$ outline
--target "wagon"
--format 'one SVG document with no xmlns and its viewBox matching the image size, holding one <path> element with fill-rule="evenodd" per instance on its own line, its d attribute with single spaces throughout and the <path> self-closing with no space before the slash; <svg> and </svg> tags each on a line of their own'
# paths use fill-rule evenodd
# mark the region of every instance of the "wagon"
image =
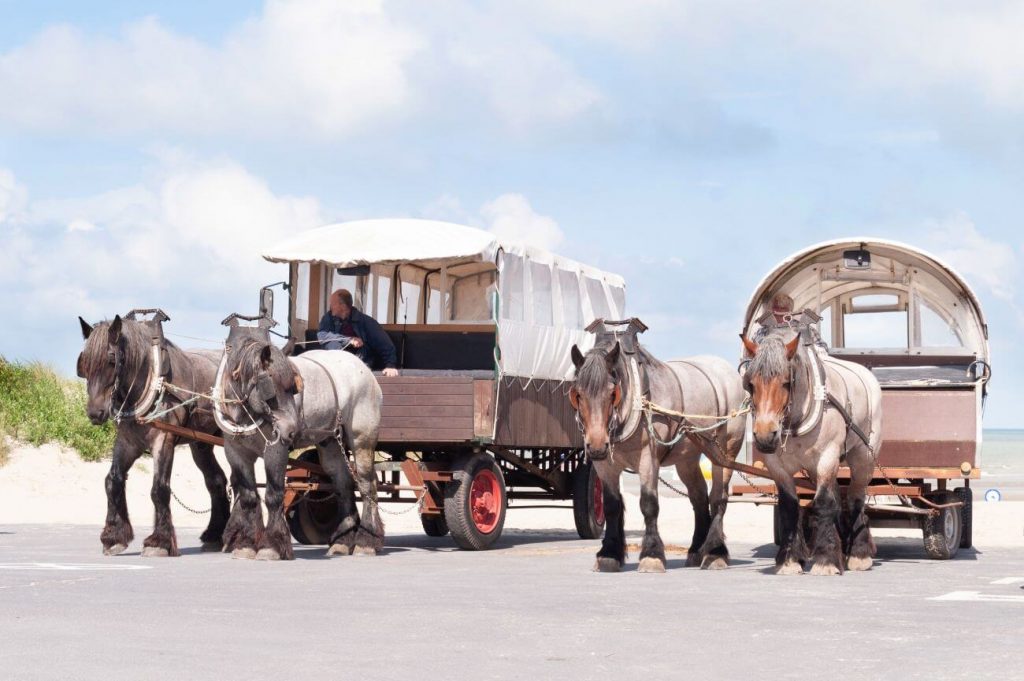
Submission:
<svg viewBox="0 0 1024 681">
<path fill-rule="evenodd" d="M 780 292 L 792 297 L 795 311 L 809 310 L 821 318 L 815 325 L 829 355 L 869 367 L 882 387 L 882 440 L 869 493 L 868 513 L 872 527 L 921 527 L 927 554 L 943 560 L 972 545 L 972 481 L 980 477 L 983 409 L 990 375 L 988 330 L 979 301 L 963 278 L 938 258 L 912 246 L 874 238 L 855 238 L 830 241 L 809 247 L 785 259 L 760 282 L 749 301 L 744 320 L 744 333 L 753 337 L 769 313 L 769 301 Z M 748 478 L 748 484 L 733 485 L 732 495 L 762 502 L 775 492 L 774 487 Z M 755 448 L 748 428 L 746 454 L 748 465 L 763 466 L 761 454 Z M 840 470 L 840 489 L 849 479 L 849 470 Z M 810 503 L 811 492 L 802 490 L 802 503 Z"/>
<path fill-rule="evenodd" d="M 585 351 L 595 340 L 584 328 L 589 319 L 624 317 L 625 291 L 623 278 L 530 246 L 507 242 L 484 230 L 439 221 L 397 219 L 345 222 L 307 231 L 264 251 L 265 260 L 287 265 L 288 333 L 300 341 L 297 352 L 318 346 L 316 332 L 331 292 L 343 287 L 352 293 L 356 307 L 379 322 L 396 346 L 400 375 L 391 378 L 375 372 L 384 394 L 378 448 L 379 495 L 382 502 L 415 503 L 428 536 L 450 535 L 458 546 L 468 549 L 486 549 L 501 535 L 507 509 L 571 501 L 576 528 L 582 538 L 600 537 L 604 523 L 599 479 L 582 453 L 582 438 L 567 396 L 572 367 L 569 349 L 575 342 Z M 312 449 L 294 460 L 287 477 L 287 514 L 294 538 L 303 543 L 323 543 L 336 523 L 334 504 L 316 503 L 332 492 Z M 273 309 L 267 299 L 260 306 Z"/>
</svg>

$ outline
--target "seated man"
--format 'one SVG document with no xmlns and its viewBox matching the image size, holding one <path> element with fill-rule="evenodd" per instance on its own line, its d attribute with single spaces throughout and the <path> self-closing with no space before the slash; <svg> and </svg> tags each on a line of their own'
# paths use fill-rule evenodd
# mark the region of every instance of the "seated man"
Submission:
<svg viewBox="0 0 1024 681">
<path fill-rule="evenodd" d="M 362 313 L 354 307 L 351 293 L 345 289 L 338 289 L 330 296 L 329 310 L 321 319 L 317 336 L 322 347 L 329 350 L 340 349 L 352 351 L 371 368 L 382 367 L 384 376 L 398 376 L 396 348 L 390 338 L 373 318 Z"/>
</svg>

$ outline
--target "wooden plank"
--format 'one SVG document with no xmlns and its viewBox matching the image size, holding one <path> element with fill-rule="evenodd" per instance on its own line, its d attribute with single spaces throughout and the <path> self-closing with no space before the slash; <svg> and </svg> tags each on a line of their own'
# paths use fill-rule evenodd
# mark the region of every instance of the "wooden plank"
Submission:
<svg viewBox="0 0 1024 681">
<path fill-rule="evenodd" d="M 308 329 L 319 329 L 320 311 L 321 272 L 322 268 L 320 265 L 310 263 L 309 268 L 308 312 L 307 310 Z"/>
<path fill-rule="evenodd" d="M 475 380 L 474 385 L 473 414 L 474 418 L 474 433 L 481 437 L 489 437 L 493 434 L 494 426 L 494 413 L 495 381 L 489 380 Z"/>
<path fill-rule="evenodd" d="M 435 395 L 405 394 L 391 394 L 385 393 L 384 408 L 413 406 L 427 404 L 442 406 L 465 407 L 472 409 L 474 405 L 474 397 L 469 394 Z"/>
<path fill-rule="evenodd" d="M 382 409 L 381 415 L 385 418 L 394 417 L 427 417 L 450 418 L 473 418 L 473 405 L 463 406 L 437 405 L 428 401 L 418 405 L 400 406 L 385 404 Z"/>
<path fill-rule="evenodd" d="M 449 323 L 439 324 L 382 324 L 381 326 L 385 331 L 427 333 L 435 332 L 440 333 L 465 333 L 496 334 L 496 325 L 492 323 L 473 324 L 461 323 Z"/>
<path fill-rule="evenodd" d="M 473 421 L 473 415 L 468 413 L 464 416 L 440 418 L 425 416 L 405 416 L 393 417 L 385 415 L 381 418 L 381 428 L 398 428 L 402 427 L 415 428 L 426 428 L 465 429 L 472 435 Z"/>
<path fill-rule="evenodd" d="M 381 428 L 379 445 L 383 447 L 390 443 L 429 443 L 462 444 L 472 442 L 473 435 L 471 427 L 466 429 L 439 429 L 396 427 Z"/>
<path fill-rule="evenodd" d="M 470 385 L 474 380 L 472 376 L 409 376 L 401 375 L 394 377 L 389 377 L 381 375 L 376 376 L 378 382 L 383 388 L 386 386 L 420 384 L 436 384 L 440 385 L 451 384 Z"/>
<path fill-rule="evenodd" d="M 461 384 L 405 384 L 385 386 L 381 386 L 386 401 L 390 395 L 467 395 L 472 396 L 473 392 L 472 382 L 468 382 Z"/>
<path fill-rule="evenodd" d="M 172 424 L 157 420 L 148 424 L 156 429 L 171 433 L 177 436 L 218 446 L 224 446 L 224 438 L 222 437 L 201 432 L 193 429 Z"/>
</svg>

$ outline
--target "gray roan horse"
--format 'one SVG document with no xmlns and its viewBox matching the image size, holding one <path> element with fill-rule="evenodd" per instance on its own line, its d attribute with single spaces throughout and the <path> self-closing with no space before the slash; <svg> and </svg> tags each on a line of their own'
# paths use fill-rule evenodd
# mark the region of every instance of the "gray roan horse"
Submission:
<svg viewBox="0 0 1024 681">
<path fill-rule="evenodd" d="M 712 426 L 739 408 L 745 396 L 736 370 L 723 359 L 706 356 L 688 358 L 664 363 L 657 360 L 636 342 L 636 332 L 647 329 L 636 319 L 625 322 L 604 322 L 595 347 L 584 356 L 574 344 L 571 354 L 577 372 L 569 395 L 583 429 L 585 448 L 603 484 L 603 499 L 607 525 L 594 570 L 606 572 L 619 572 L 626 558 L 626 547 L 620 477 L 626 467 L 638 473 L 642 484 L 640 506 L 646 524 L 637 567 L 642 572 L 664 572 L 666 552 L 657 528 L 659 468 L 673 465 L 686 485 L 694 512 L 695 526 L 686 565 L 713 569 L 726 568 L 729 556 L 723 529 L 731 470 L 714 465 L 710 503 L 700 464 L 700 455 L 707 452 L 712 460 L 734 460 L 742 444 L 745 420 L 733 417 L 710 431 L 686 437 L 679 420 L 652 413 L 650 422 L 657 439 L 652 439 L 643 411 L 643 399 L 674 411 L 715 417 L 690 421 L 689 426 Z M 628 327 L 624 333 L 611 330 L 615 327 Z"/>
<path fill-rule="evenodd" d="M 322 465 L 335 487 L 340 523 L 331 535 L 328 555 L 376 554 L 383 545 L 384 532 L 377 506 L 376 479 L 373 466 L 382 399 L 381 389 L 370 370 L 355 356 L 345 351 L 310 351 L 292 359 L 270 342 L 267 328 L 237 326 L 233 315 L 225 322 L 231 326 L 215 389 L 217 421 L 226 435 L 225 451 L 232 469 L 231 481 L 237 498 L 224 536 L 225 550 L 240 558 L 271 560 L 294 558 L 283 506 L 285 476 L 290 449 L 316 445 Z M 264 530 L 253 466 L 258 457 L 263 456 L 266 473 L 267 526 Z M 358 485 L 363 502 L 362 518 L 357 514 L 352 476 L 345 451 L 352 453 Z"/>
<path fill-rule="evenodd" d="M 865 491 L 874 471 L 873 451 L 877 451 L 881 435 L 881 391 L 877 381 L 868 368 L 826 356 L 817 348 L 814 332 L 805 325 L 796 333 L 786 325 L 774 329 L 758 343 L 742 336 L 744 347 L 752 358 L 744 375 L 745 386 L 752 396 L 753 434 L 756 446 L 763 453 L 767 469 L 778 488 L 781 525 L 781 544 L 775 560 L 778 574 L 799 574 L 809 559 L 811 574 L 841 575 L 845 559 L 850 570 L 870 570 L 875 549 L 864 511 Z M 802 470 L 816 486 L 811 513 L 811 547 L 808 555 L 793 475 Z M 842 514 L 836 479 L 843 458 L 850 469 L 851 478 Z"/>
<path fill-rule="evenodd" d="M 103 321 L 93 326 L 79 318 L 85 346 L 78 359 L 78 375 L 87 381 L 87 416 L 97 426 L 112 417 L 118 422 L 110 469 L 105 484 L 108 508 L 101 539 L 104 554 L 115 555 L 124 551 L 134 538 L 125 497 L 125 484 L 129 469 L 145 450 L 152 453 L 154 464 L 151 497 L 155 507 L 154 532 L 144 540 L 142 556 L 179 556 L 170 510 L 170 479 L 177 437 L 154 428 L 142 421 L 147 415 L 169 410 L 159 420 L 211 434 L 219 433 L 208 401 L 191 401 L 192 393 L 208 393 L 213 384 L 220 353 L 215 351 L 184 351 L 163 338 L 161 323 L 167 317 L 160 312 L 160 318 L 146 322 L 116 316 L 112 322 Z M 219 550 L 229 511 L 225 476 L 208 443 L 189 442 L 193 459 L 203 474 L 211 500 L 210 522 L 201 537 L 205 550 Z"/>
</svg>

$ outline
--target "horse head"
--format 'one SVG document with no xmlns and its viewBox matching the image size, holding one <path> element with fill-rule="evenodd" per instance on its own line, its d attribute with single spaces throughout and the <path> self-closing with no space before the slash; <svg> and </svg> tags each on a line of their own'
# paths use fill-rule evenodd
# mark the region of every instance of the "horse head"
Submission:
<svg viewBox="0 0 1024 681">
<path fill-rule="evenodd" d="M 617 410 L 623 398 L 623 389 L 619 381 L 618 366 L 621 348 L 617 340 L 611 348 L 594 348 L 584 356 L 575 344 L 571 350 L 572 361 L 577 370 L 569 394 L 570 403 L 576 412 L 583 431 L 585 450 L 593 461 L 607 458 L 610 452 L 610 443 L 617 416 Z"/>
<path fill-rule="evenodd" d="M 86 412 L 93 425 L 99 425 L 107 421 L 112 414 L 112 401 L 114 392 L 125 371 L 126 341 L 121 317 L 117 315 L 112 322 L 103 321 L 93 325 L 88 324 L 81 316 L 79 320 L 85 345 L 77 360 L 77 375 L 86 380 L 87 390 L 87 399 Z"/>
<path fill-rule="evenodd" d="M 300 414 L 296 397 L 302 391 L 302 380 L 296 369 L 281 350 L 272 344 L 264 329 L 233 327 L 226 344 L 220 375 L 219 397 L 223 400 L 222 411 L 229 425 L 248 428 L 268 419 L 283 442 L 290 444 L 298 432 Z"/>
<path fill-rule="evenodd" d="M 753 416 L 753 436 L 759 450 L 768 453 L 774 452 L 781 441 L 792 399 L 793 364 L 799 345 L 800 338 L 799 333 L 787 343 L 778 335 L 768 335 L 760 344 L 740 334 L 747 353 L 752 357 L 744 377 L 744 386 L 751 397 L 751 408 Z"/>
</svg>

